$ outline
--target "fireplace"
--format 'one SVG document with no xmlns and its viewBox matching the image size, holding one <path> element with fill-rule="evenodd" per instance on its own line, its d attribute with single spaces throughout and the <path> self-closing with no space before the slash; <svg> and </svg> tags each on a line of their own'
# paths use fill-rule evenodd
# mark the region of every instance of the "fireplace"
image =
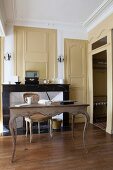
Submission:
<svg viewBox="0 0 113 170">
<path fill-rule="evenodd" d="M 3 123 L 4 127 L 8 127 L 10 115 L 9 107 L 13 104 L 17 104 L 24 101 L 22 101 L 22 96 L 24 92 L 36 92 L 40 94 L 41 98 L 43 98 L 47 99 L 47 95 L 46 93 L 47 91 L 51 99 L 52 98 L 53 98 L 59 94 L 61 94 L 62 92 L 63 100 L 69 100 L 69 84 L 39 84 L 35 85 L 31 84 L 26 85 L 24 84 L 16 85 L 10 84 L 6 84 L 8 85 L 3 85 L 3 117 Z M 63 114 L 63 127 L 69 127 L 69 114 L 67 113 Z M 21 117 L 19 124 L 21 122 Z"/>
</svg>

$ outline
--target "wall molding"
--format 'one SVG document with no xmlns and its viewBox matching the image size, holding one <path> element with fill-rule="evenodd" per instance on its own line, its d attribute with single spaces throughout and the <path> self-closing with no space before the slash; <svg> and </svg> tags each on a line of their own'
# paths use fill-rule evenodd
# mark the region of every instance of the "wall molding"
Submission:
<svg viewBox="0 0 113 170">
<path fill-rule="evenodd" d="M 113 13 L 113 0 L 104 0 L 104 1 L 91 15 L 83 24 L 84 28 L 88 29 L 87 30 L 87 32 L 91 31 L 95 26 L 101 22 L 111 14 Z"/>
<path fill-rule="evenodd" d="M 70 30 L 74 31 L 75 29 L 79 31 L 82 30 L 80 31 L 84 30 L 83 31 L 86 29 L 82 26 L 82 23 L 75 23 L 77 24 L 70 23 L 66 23 L 54 21 L 48 20 L 36 20 L 28 19 L 30 20 L 22 19 L 15 18 L 14 23 L 11 22 L 13 21 L 7 21 L 7 24 L 12 24 L 18 26 L 24 26 L 37 27 L 44 28 L 57 29 L 61 29 Z"/>
<path fill-rule="evenodd" d="M 6 30 L 5 24 L 6 22 L 6 16 L 4 10 L 4 5 L 2 0 L 0 0 L 0 36 L 5 36 Z"/>
<path fill-rule="evenodd" d="M 16 10 L 15 0 L 10 0 L 10 4 L 12 11 L 13 20 L 6 20 L 6 24 L 9 25 L 24 26 L 35 27 L 44 28 L 57 29 L 62 30 L 73 31 L 77 30 L 75 31 L 82 31 L 87 33 L 85 28 L 84 28 L 82 24 L 83 24 L 82 22 L 74 23 L 60 22 L 53 20 L 55 21 L 51 20 L 34 20 L 31 18 L 27 19 L 21 18 L 21 19 L 16 17 L 16 13 L 17 9 Z"/>
<path fill-rule="evenodd" d="M 8 20 L 6 20 L 6 16 L 4 16 L 5 23 L 8 24 L 16 25 L 20 26 L 26 26 L 39 27 L 44 28 L 61 29 L 70 30 L 74 31 L 75 30 L 84 31 L 82 32 L 86 31 L 88 32 L 112 13 L 113 13 L 113 0 L 104 0 L 102 4 L 94 11 L 88 19 L 84 22 L 83 23 L 79 22 L 75 24 L 71 23 L 63 23 L 55 21 L 48 21 L 33 20 L 29 18 L 29 20 L 19 19 L 15 17 L 16 11 L 16 9 L 15 0 L 10 0 L 10 5 L 12 9 L 13 20 L 12 21 Z M 2 3 L 3 10 L 4 9 L 3 2 L 0 0 L 0 3 Z"/>
</svg>

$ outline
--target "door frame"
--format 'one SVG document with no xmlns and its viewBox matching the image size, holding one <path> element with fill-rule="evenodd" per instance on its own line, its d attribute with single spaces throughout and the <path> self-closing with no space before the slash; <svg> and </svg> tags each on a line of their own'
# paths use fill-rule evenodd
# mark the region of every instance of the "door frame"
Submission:
<svg viewBox="0 0 113 170">
<path fill-rule="evenodd" d="M 112 71 L 113 66 L 112 49 L 113 49 L 112 44 L 112 30 L 111 30 L 107 33 L 106 37 L 107 35 L 107 44 L 94 50 L 91 50 L 92 43 L 94 43 L 95 42 L 90 42 L 89 45 L 88 62 L 88 72 L 89 82 L 88 80 L 89 84 L 88 83 L 89 87 L 89 96 L 88 98 L 90 106 L 89 110 L 90 116 L 90 123 L 93 124 L 93 62 L 92 58 L 94 54 L 96 54 L 105 50 L 107 51 L 107 117 L 106 132 L 110 133 L 108 134 L 113 134 L 113 69 Z"/>
</svg>

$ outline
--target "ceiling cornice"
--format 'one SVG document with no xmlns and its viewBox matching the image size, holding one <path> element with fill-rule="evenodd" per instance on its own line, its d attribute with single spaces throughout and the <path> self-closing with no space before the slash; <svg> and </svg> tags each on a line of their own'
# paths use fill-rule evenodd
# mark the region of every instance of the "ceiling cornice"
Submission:
<svg viewBox="0 0 113 170">
<path fill-rule="evenodd" d="M 12 7 L 13 19 L 13 23 L 15 20 L 15 0 L 10 1 L 12 2 Z"/>
<path fill-rule="evenodd" d="M 5 11 L 4 4 L 2 0 L 0 0 L 0 10 L 2 18 L 4 22 L 5 24 L 6 22 L 6 18 Z"/>
<path fill-rule="evenodd" d="M 111 14 L 113 13 L 113 0 L 104 0 L 103 2 L 91 15 L 83 24 L 83 25 L 87 30 L 87 32 L 91 31 L 95 26 L 101 22 Z"/>
<path fill-rule="evenodd" d="M 6 16 L 4 10 L 5 12 L 4 7 L 4 5 L 2 0 L 0 0 L 0 36 L 5 36 L 6 29 L 5 26 L 6 20 Z"/>
<path fill-rule="evenodd" d="M 82 23 L 75 23 L 77 24 L 69 23 L 61 22 L 46 20 L 34 20 L 30 19 L 26 20 L 22 19 L 21 20 L 16 18 L 14 22 L 14 25 L 20 26 L 24 26 L 39 27 L 44 28 L 57 29 L 61 29 L 70 30 L 74 31 L 75 29 L 80 31 L 81 30 L 83 31 L 84 29 L 82 25 Z M 12 22 L 7 22 L 10 23 Z"/>
</svg>

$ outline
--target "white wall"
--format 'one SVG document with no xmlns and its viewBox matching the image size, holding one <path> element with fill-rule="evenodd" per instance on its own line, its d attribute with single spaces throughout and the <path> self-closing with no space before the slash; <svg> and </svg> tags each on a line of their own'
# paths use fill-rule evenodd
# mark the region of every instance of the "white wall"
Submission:
<svg viewBox="0 0 113 170">
<path fill-rule="evenodd" d="M 13 65 L 14 59 L 13 60 L 14 55 L 13 57 L 14 53 L 14 38 L 13 27 L 12 25 L 8 25 L 6 28 L 6 34 L 4 44 L 4 57 L 6 53 L 11 53 L 11 60 L 4 60 L 4 83 L 6 83 L 6 84 L 10 82 L 12 78 L 13 74 L 14 75 Z"/>
<path fill-rule="evenodd" d="M 12 57 L 10 61 L 5 61 L 4 59 L 4 83 L 9 83 L 11 80 L 12 76 L 14 76 L 13 64 L 14 60 L 13 58 L 14 56 L 13 57 L 14 51 L 14 39 L 13 26 L 11 25 L 7 25 L 6 30 L 6 34 L 7 32 L 5 39 L 4 53 L 7 53 L 8 52 L 12 54 Z M 57 59 L 58 57 L 58 56 L 63 55 L 64 57 L 64 38 L 75 39 L 87 39 L 87 35 L 86 31 L 80 28 L 79 27 L 70 29 L 69 27 L 69 29 L 65 28 L 63 28 L 63 26 L 59 28 L 57 27 L 55 28 L 54 26 L 54 29 L 57 29 Z M 64 62 L 58 62 L 58 79 L 63 79 L 64 77 Z"/>
</svg>

